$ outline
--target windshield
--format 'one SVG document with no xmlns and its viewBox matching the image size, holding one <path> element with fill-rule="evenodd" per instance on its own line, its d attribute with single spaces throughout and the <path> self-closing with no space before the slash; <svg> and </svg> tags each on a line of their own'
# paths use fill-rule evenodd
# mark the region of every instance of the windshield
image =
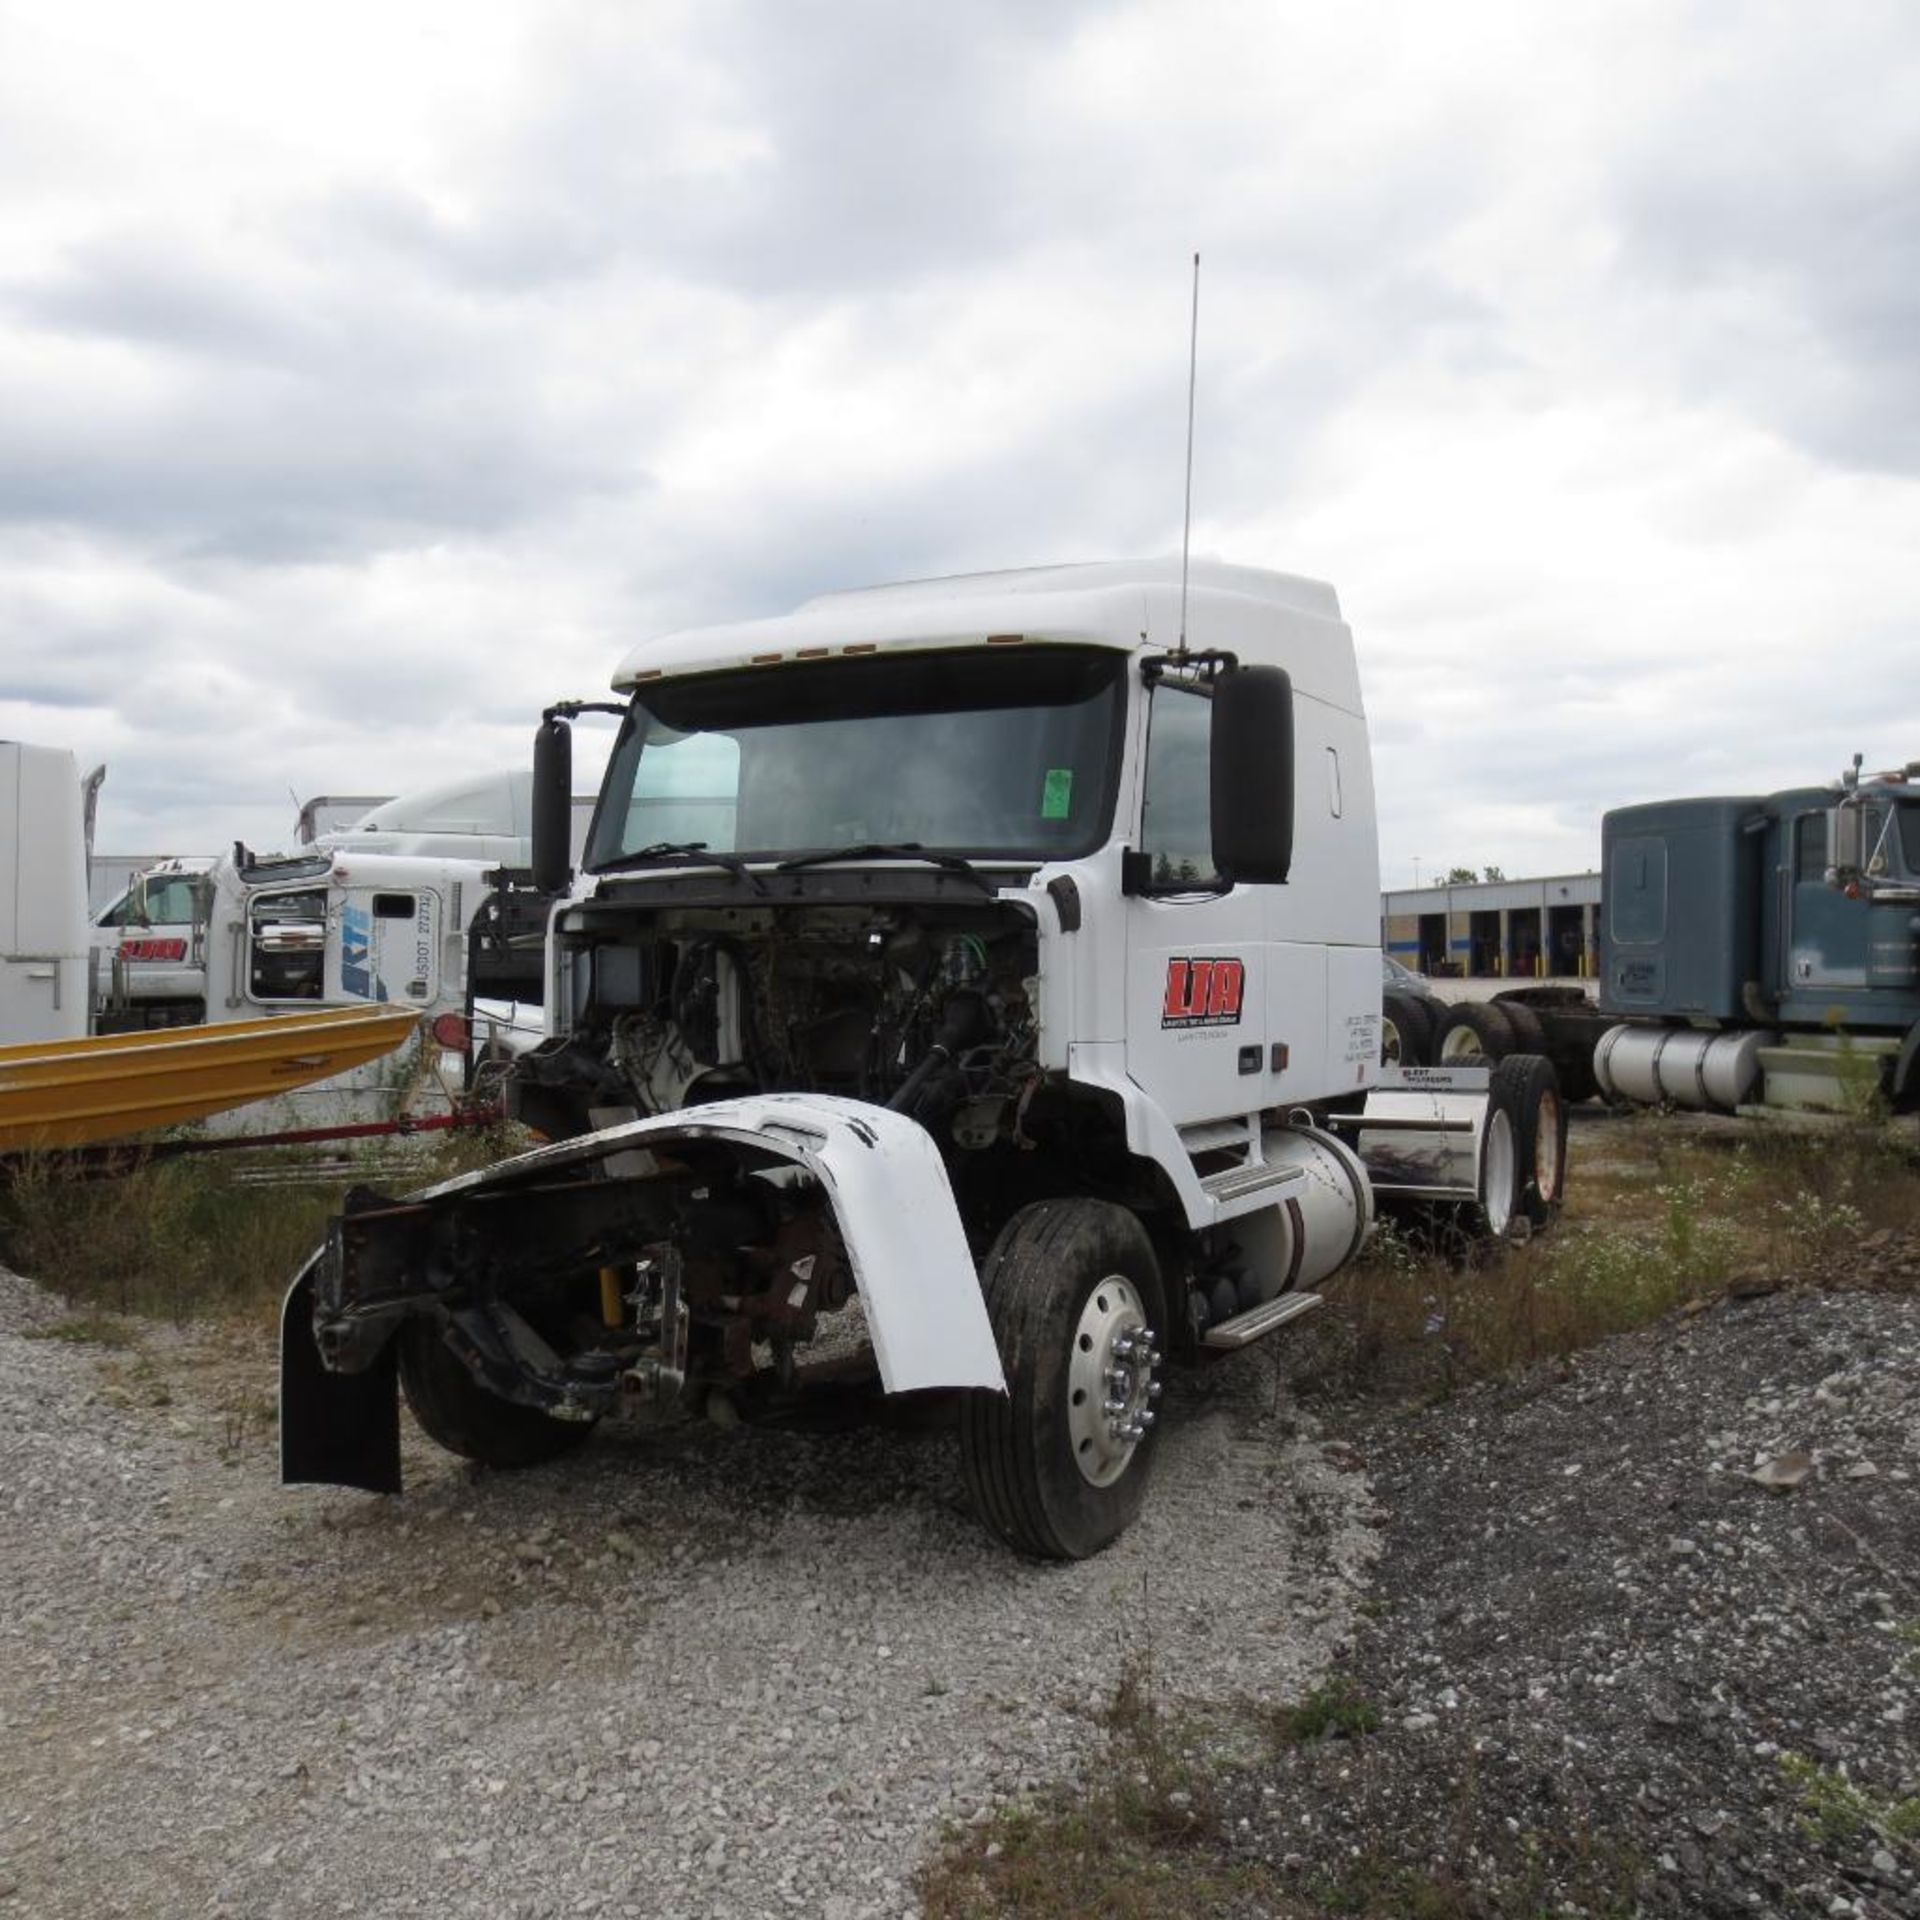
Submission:
<svg viewBox="0 0 1920 1920">
<path fill-rule="evenodd" d="M 1897 808 L 1902 854 L 1908 875 L 1920 875 L 1920 804 L 1906 803 Z"/>
<path fill-rule="evenodd" d="M 702 842 L 715 852 L 773 857 L 865 843 L 906 844 L 978 857 L 1055 858 L 1091 851 L 1105 837 L 1118 752 L 1125 654 L 1104 649 L 1051 647 L 898 655 L 709 674 L 642 688 L 612 755 L 586 861 L 596 871 L 649 847 Z"/>
</svg>

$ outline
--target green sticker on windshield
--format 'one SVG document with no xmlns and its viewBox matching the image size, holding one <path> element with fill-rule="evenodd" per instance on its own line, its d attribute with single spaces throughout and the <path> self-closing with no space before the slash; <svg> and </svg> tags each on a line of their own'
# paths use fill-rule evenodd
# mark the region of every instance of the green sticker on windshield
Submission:
<svg viewBox="0 0 1920 1920">
<path fill-rule="evenodd" d="M 1043 819 L 1054 820 L 1066 819 L 1070 815 L 1073 774 L 1071 768 L 1050 768 L 1045 772 L 1041 813 Z"/>
</svg>

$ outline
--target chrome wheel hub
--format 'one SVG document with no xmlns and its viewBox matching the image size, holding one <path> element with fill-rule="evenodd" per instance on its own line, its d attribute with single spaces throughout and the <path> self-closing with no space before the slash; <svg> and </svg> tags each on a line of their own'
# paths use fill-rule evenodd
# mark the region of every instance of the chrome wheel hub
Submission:
<svg viewBox="0 0 1920 1920">
<path fill-rule="evenodd" d="M 1091 1289 L 1074 1331 L 1068 1370 L 1068 1427 L 1077 1469 L 1092 1486 L 1109 1486 L 1122 1475 L 1156 1419 L 1161 1356 L 1157 1334 L 1148 1326 L 1140 1298 L 1132 1283 L 1120 1275 L 1108 1275 Z"/>
</svg>

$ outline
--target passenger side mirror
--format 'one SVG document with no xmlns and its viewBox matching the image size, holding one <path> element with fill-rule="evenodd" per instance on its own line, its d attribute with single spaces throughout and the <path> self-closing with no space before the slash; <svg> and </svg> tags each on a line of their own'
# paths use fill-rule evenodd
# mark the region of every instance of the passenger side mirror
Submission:
<svg viewBox="0 0 1920 1920">
<path fill-rule="evenodd" d="M 571 878 L 571 729 L 565 721 L 549 713 L 537 732 L 534 745 L 531 805 L 531 867 L 534 884 L 542 893 L 557 894 L 565 889 Z"/>
<path fill-rule="evenodd" d="M 1294 741 L 1292 688 L 1289 673 L 1275 666 L 1246 666 L 1226 669 L 1214 681 L 1210 755 L 1210 807 L 1213 862 L 1221 877 L 1233 883 L 1282 884 L 1288 880 L 1292 855 L 1294 812 Z"/>
</svg>

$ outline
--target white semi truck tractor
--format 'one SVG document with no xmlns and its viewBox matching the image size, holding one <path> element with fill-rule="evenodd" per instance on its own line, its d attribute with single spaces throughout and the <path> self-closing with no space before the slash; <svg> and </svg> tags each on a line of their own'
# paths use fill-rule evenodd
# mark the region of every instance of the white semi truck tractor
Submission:
<svg viewBox="0 0 1920 1920">
<path fill-rule="evenodd" d="M 572 703 L 550 710 L 536 743 L 535 881 L 561 893 L 548 933 L 547 1039 L 514 1066 L 509 1106 L 551 1144 L 404 1199 L 357 1191 L 289 1292 L 282 1338 L 284 1477 L 397 1491 L 399 1394 L 430 1436 L 460 1455 L 508 1468 L 575 1448 L 602 1417 L 724 1398 L 745 1417 L 775 1410 L 863 1355 L 880 1391 L 947 1396 L 974 1506 L 995 1534 L 1036 1557 L 1085 1557 L 1115 1539 L 1141 1507 L 1157 1443 L 1163 1369 L 1225 1354 L 1292 1324 L 1366 1241 L 1379 1205 L 1451 1211 L 1487 1237 L 1546 1223 L 1560 1202 L 1566 1147 L 1554 1070 L 1540 1057 L 1403 1076 L 1381 1068 L 1377 860 L 1371 763 L 1352 638 L 1329 586 L 1235 566 L 1166 562 L 1044 568 L 829 595 L 783 618 L 676 634 L 635 648 L 613 679 L 620 724 L 580 871 L 566 871 Z"/>
</svg>

